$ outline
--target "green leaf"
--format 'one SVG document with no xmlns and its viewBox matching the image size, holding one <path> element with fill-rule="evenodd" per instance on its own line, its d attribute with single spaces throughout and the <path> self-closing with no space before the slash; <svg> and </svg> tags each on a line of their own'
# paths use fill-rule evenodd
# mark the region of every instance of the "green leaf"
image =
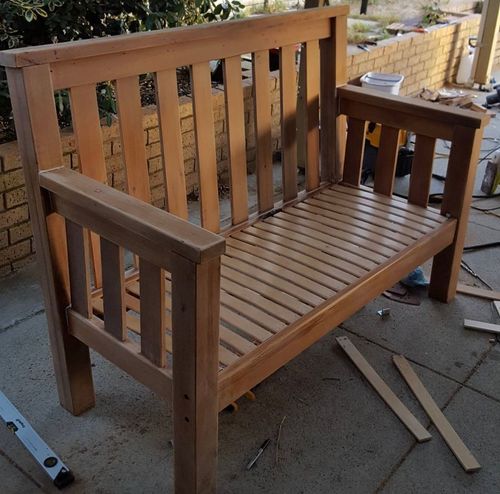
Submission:
<svg viewBox="0 0 500 494">
<path fill-rule="evenodd" d="M 26 20 L 26 21 L 31 22 L 34 20 L 35 16 L 33 11 L 29 10 L 26 10 L 24 16 Z"/>
</svg>

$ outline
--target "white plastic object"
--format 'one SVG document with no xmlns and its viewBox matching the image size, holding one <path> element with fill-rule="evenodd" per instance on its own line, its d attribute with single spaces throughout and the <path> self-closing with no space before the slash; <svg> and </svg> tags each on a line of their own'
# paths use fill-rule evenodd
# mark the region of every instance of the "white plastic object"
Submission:
<svg viewBox="0 0 500 494">
<path fill-rule="evenodd" d="M 360 80 L 363 87 L 374 89 L 391 94 L 398 95 L 400 90 L 401 85 L 404 79 L 404 76 L 400 74 L 375 72 L 368 72 L 361 77 Z"/>
<path fill-rule="evenodd" d="M 468 83 L 471 79 L 472 75 L 472 71 L 474 56 L 474 49 L 470 49 L 463 54 L 460 60 L 459 67 L 457 72 L 456 81 L 457 84 L 464 84 Z"/>
</svg>

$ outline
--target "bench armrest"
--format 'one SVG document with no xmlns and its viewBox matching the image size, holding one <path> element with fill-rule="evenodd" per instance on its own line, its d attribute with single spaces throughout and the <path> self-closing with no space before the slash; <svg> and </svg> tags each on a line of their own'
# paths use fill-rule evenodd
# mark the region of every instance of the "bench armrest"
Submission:
<svg viewBox="0 0 500 494">
<path fill-rule="evenodd" d="M 338 88 L 339 108 L 340 113 L 357 119 L 371 121 L 396 128 L 408 130 L 431 137 L 452 140 L 455 126 L 459 126 L 474 129 L 481 129 L 489 122 L 490 118 L 487 114 L 438 104 L 415 98 L 389 94 L 375 90 L 349 85 Z"/>
<path fill-rule="evenodd" d="M 225 247 L 225 241 L 223 237 L 203 229 L 151 205 L 69 169 L 62 167 L 39 173 L 40 186 L 49 192 L 50 202 L 53 211 L 117 244 L 127 248 L 158 266 L 169 270 L 171 254 L 177 254 L 196 263 L 202 263 L 223 254 Z"/>
</svg>

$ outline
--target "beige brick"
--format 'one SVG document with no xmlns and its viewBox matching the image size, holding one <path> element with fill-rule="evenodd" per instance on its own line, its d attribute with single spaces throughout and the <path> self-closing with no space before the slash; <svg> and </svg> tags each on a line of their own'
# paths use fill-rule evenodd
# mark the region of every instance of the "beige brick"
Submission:
<svg viewBox="0 0 500 494">
<path fill-rule="evenodd" d="M 24 185 L 24 177 L 22 169 L 0 174 L 0 193 L 12 189 L 19 187 Z"/>
<path fill-rule="evenodd" d="M 159 127 L 155 127 L 147 130 L 147 144 L 150 144 L 155 143 L 160 141 L 160 132 Z"/>
<path fill-rule="evenodd" d="M 22 268 L 36 261 L 36 255 L 33 253 L 19 260 L 15 261 L 12 262 L 12 266 L 13 270 L 17 270 Z"/>
<path fill-rule="evenodd" d="M 107 169 L 108 173 L 115 173 L 123 169 L 124 167 L 123 160 L 123 156 L 120 154 L 113 154 L 111 157 L 106 160 Z"/>
<path fill-rule="evenodd" d="M 110 141 L 108 140 L 119 138 L 120 134 L 119 126 L 115 118 L 109 126 L 105 124 L 101 126 L 103 138 L 103 141 Z"/>
<path fill-rule="evenodd" d="M 0 213 L 0 230 L 4 229 L 22 222 L 27 220 L 29 216 L 28 207 L 27 205 L 23 205 Z"/>
<path fill-rule="evenodd" d="M 159 156 L 161 156 L 161 146 L 159 142 L 157 142 L 146 146 L 146 158 L 151 158 Z"/>
<path fill-rule="evenodd" d="M 155 207 L 164 208 L 165 204 L 165 189 L 162 185 L 158 187 L 152 188 L 151 193 L 151 201 L 152 203 Z"/>
<path fill-rule="evenodd" d="M 156 106 L 152 105 L 143 108 L 143 128 L 147 129 L 155 127 L 159 126 L 158 125 L 158 117 L 156 109 Z"/>
<path fill-rule="evenodd" d="M 112 146 L 112 153 L 113 155 L 120 154 L 122 150 L 122 147 L 121 140 L 117 139 L 113 139 L 115 140 L 110 141 Z"/>
<path fill-rule="evenodd" d="M 26 191 L 25 187 L 20 187 L 20 188 L 9 191 L 5 193 L 5 207 L 8 209 L 18 206 L 27 202 Z"/>
<path fill-rule="evenodd" d="M 3 231 L 1 232 L 0 233 L 0 249 L 6 248 L 9 242 L 8 239 L 8 233 L 7 231 Z"/>
<path fill-rule="evenodd" d="M 6 172 L 21 168 L 22 164 L 21 163 L 18 146 L 16 141 L 5 143 L 0 145 L 0 153 L 1 171 Z"/>
<path fill-rule="evenodd" d="M 187 96 L 182 96 L 180 97 L 179 98 L 179 109 L 180 117 L 183 118 L 185 117 L 193 114 L 192 109 L 192 101 L 191 97 Z"/>
<path fill-rule="evenodd" d="M 372 60 L 365 62 L 361 63 L 359 69 L 361 74 L 371 71 L 373 68 L 374 64 L 373 60 Z"/>
<path fill-rule="evenodd" d="M 109 158 L 113 153 L 113 148 L 112 141 L 108 141 L 103 143 L 103 150 L 105 158 Z"/>
<path fill-rule="evenodd" d="M 19 225 L 10 228 L 9 232 L 9 236 L 10 244 L 14 244 L 20 241 L 31 237 L 32 235 L 31 222 L 26 222 Z"/>
<path fill-rule="evenodd" d="M 185 174 L 188 174 L 194 172 L 195 168 L 195 163 L 196 163 L 195 159 L 191 158 L 189 159 L 185 159 L 184 162 L 184 170 Z"/>
<path fill-rule="evenodd" d="M 148 161 L 148 167 L 149 173 L 153 173 L 158 171 L 162 169 L 163 167 L 163 162 L 162 157 L 153 157 L 155 158 L 150 158 Z"/>
<path fill-rule="evenodd" d="M 29 255 L 31 251 L 30 239 L 11 245 L 4 249 L 0 250 L 0 265 L 5 262 L 11 262 L 20 259 Z"/>
<path fill-rule="evenodd" d="M 164 179 L 162 170 L 154 173 L 150 174 L 149 178 L 150 182 L 150 187 L 152 188 L 160 186 L 164 186 Z"/>
<path fill-rule="evenodd" d="M 214 121 L 214 131 L 216 136 L 224 133 L 224 120 Z"/>
<path fill-rule="evenodd" d="M 12 272 L 11 264 L 9 263 L 2 265 L 0 263 L 0 278 L 6 276 Z"/>
<path fill-rule="evenodd" d="M 191 115 L 191 117 L 184 118 L 180 120 L 181 131 L 182 133 L 186 132 L 191 131 L 194 129 L 194 119 Z"/>
</svg>

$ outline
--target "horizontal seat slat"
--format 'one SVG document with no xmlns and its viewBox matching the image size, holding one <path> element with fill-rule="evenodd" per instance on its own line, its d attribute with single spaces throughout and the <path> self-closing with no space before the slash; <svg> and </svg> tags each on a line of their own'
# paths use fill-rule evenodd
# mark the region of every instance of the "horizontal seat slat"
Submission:
<svg viewBox="0 0 500 494">
<path fill-rule="evenodd" d="M 330 187 L 331 190 L 338 190 L 358 198 L 365 198 L 377 203 L 384 204 L 396 209 L 400 209 L 411 212 L 416 214 L 436 221 L 441 223 L 447 219 L 437 211 L 430 208 L 424 208 L 408 203 L 405 199 L 395 196 L 389 197 L 376 193 L 371 189 L 364 186 L 354 187 L 336 184 Z"/>
<path fill-rule="evenodd" d="M 237 271 L 223 264 L 221 272 L 222 276 L 228 280 L 232 281 L 248 288 L 258 293 L 272 301 L 285 307 L 300 315 L 304 315 L 311 310 L 311 306 L 305 304 L 298 299 L 273 287 L 269 286 L 250 276 Z"/>
<path fill-rule="evenodd" d="M 335 291 L 330 286 L 335 285 L 337 290 L 342 289 L 345 285 L 335 279 L 329 278 L 317 271 L 308 268 L 300 264 L 274 254 L 267 251 L 233 238 L 227 238 L 227 255 L 236 257 L 259 267 L 300 285 L 301 286 L 310 290 L 322 297 L 328 298 L 334 295 Z"/>
<path fill-rule="evenodd" d="M 347 233 L 341 230 L 328 226 L 327 222 L 322 222 L 320 217 L 295 208 L 282 211 L 276 214 L 274 218 L 279 218 L 291 223 L 305 226 L 310 229 L 323 233 L 341 240 L 351 246 L 355 245 L 364 249 L 368 252 L 377 253 L 382 257 L 389 257 L 395 253 L 395 250 L 376 243 L 354 234 Z"/>
<path fill-rule="evenodd" d="M 375 217 L 370 213 L 362 212 L 356 207 L 352 208 L 338 205 L 325 194 L 319 194 L 310 200 L 320 207 L 345 216 L 347 221 L 357 220 L 364 226 L 370 225 L 374 228 L 376 232 L 380 232 L 385 231 L 388 236 L 398 233 L 410 238 L 409 244 L 416 240 L 421 234 L 420 232 L 416 232 L 411 229 L 390 221 Z"/>
<path fill-rule="evenodd" d="M 221 294 L 221 304 L 227 307 L 238 314 L 249 319 L 255 323 L 260 325 L 275 334 L 287 326 L 284 322 L 274 317 L 268 313 L 254 306 L 250 305 L 244 301 L 238 298 L 233 296 L 229 293 L 222 291 Z"/>
<path fill-rule="evenodd" d="M 220 330 L 220 338 L 223 343 L 233 348 L 240 353 L 244 354 L 252 350 L 255 346 L 253 343 L 221 325 Z M 126 301 L 130 308 L 140 314 L 140 286 L 138 282 L 134 282 L 127 286 L 127 290 L 135 295 L 135 298 L 129 294 L 126 295 Z M 166 288 L 165 307 L 169 312 L 171 309 L 171 288 L 169 280 L 166 280 Z"/>
<path fill-rule="evenodd" d="M 437 219 L 419 215 L 402 208 L 394 208 L 388 205 L 374 201 L 372 199 L 361 197 L 356 197 L 356 202 L 360 204 L 384 213 L 391 213 L 392 215 L 399 216 L 409 221 L 419 224 L 423 224 L 430 228 L 436 228 L 442 221 Z M 343 190 L 333 189 L 325 189 L 324 191 L 326 194 L 334 196 L 344 201 L 351 202 L 353 201 L 353 197 Z"/>
<path fill-rule="evenodd" d="M 341 282 L 345 285 L 354 281 L 356 277 L 338 269 L 316 257 L 327 259 L 332 256 L 323 255 L 319 251 L 312 249 L 310 250 L 317 256 L 313 257 L 305 254 L 300 255 L 302 248 L 298 251 L 287 247 L 291 243 L 286 241 L 286 247 L 281 243 L 275 243 L 267 239 L 270 235 L 255 228 L 254 230 L 246 231 L 238 233 L 235 238 L 265 249 L 309 267 Z M 274 236 L 279 240 L 280 236 Z M 252 235 L 256 233 L 259 235 Z"/>
<path fill-rule="evenodd" d="M 308 282 L 305 278 L 299 279 L 299 276 L 291 280 L 287 280 L 259 268 L 261 263 L 257 266 L 243 262 L 237 258 L 230 257 L 231 253 L 234 255 L 234 250 L 228 248 L 222 262 L 223 266 L 227 265 L 236 270 L 249 275 L 268 285 L 291 295 L 311 306 L 319 305 L 325 298 L 319 297 L 301 287 L 301 282 Z M 275 271 L 278 269 L 276 265 L 272 265 L 272 270 Z M 248 256 L 252 260 L 256 260 L 250 256 Z M 296 283 L 290 283 L 290 281 L 296 281 Z"/>
<path fill-rule="evenodd" d="M 289 324 L 298 318 L 300 314 L 292 311 L 272 301 L 255 291 L 238 284 L 225 278 L 221 278 L 221 288 L 231 295 L 244 301 L 248 305 L 258 307 L 274 317 L 279 319 L 288 324 Z"/>
<path fill-rule="evenodd" d="M 334 256 L 326 245 L 320 246 L 316 244 L 316 247 L 312 247 L 307 243 L 316 243 L 306 237 L 297 234 L 295 235 L 287 230 L 281 229 L 264 224 L 258 224 L 254 227 L 243 230 L 246 232 L 280 246 L 284 246 L 298 253 L 303 253 L 328 265 L 334 268 L 342 279 L 349 283 L 354 281 L 356 277 L 362 275 L 367 271 L 362 268 L 356 266 L 349 262 L 345 261 L 340 257 Z M 336 254 L 340 254 L 332 249 Z M 292 240 L 294 238 L 299 240 Z"/>
<path fill-rule="evenodd" d="M 316 199 L 328 203 L 340 212 L 369 223 L 382 227 L 391 231 L 399 231 L 415 240 L 419 237 L 421 233 L 426 233 L 431 229 L 407 222 L 401 218 L 394 215 L 378 213 L 376 211 L 354 202 L 350 203 L 346 201 L 343 205 L 341 200 L 323 193 L 315 196 Z"/>
<path fill-rule="evenodd" d="M 355 235 L 364 239 L 369 240 L 396 252 L 408 244 L 404 242 L 399 242 L 387 237 L 381 233 L 375 233 L 374 229 L 370 230 L 358 226 L 355 221 L 349 222 L 349 218 L 345 216 L 339 215 L 327 210 L 322 210 L 321 208 L 308 203 L 299 203 L 292 209 L 285 209 L 286 213 L 296 215 L 306 214 L 309 217 L 313 217 L 314 221 L 336 229 L 340 232 Z"/>
<path fill-rule="evenodd" d="M 294 221 L 288 221 L 280 217 L 272 217 L 265 222 L 312 238 L 339 248 L 348 254 L 339 253 L 343 258 L 352 262 L 356 265 L 369 269 L 374 267 L 377 262 L 383 262 L 386 258 L 386 256 L 379 255 L 376 250 L 370 251 L 360 246 L 354 255 L 352 251 L 353 244 L 339 239 L 334 236 L 325 234 L 307 225 L 301 225 Z"/>
</svg>

